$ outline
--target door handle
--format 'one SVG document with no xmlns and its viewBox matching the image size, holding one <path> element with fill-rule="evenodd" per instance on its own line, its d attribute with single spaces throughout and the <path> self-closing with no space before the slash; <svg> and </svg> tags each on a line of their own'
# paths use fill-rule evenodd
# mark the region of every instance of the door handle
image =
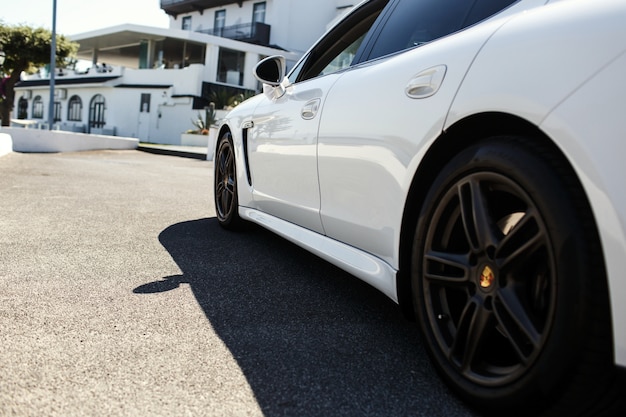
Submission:
<svg viewBox="0 0 626 417">
<path fill-rule="evenodd" d="M 317 98 L 308 101 L 303 107 L 301 111 L 301 115 L 303 119 L 308 120 L 314 119 L 319 110 L 321 102 L 321 98 Z"/>
<path fill-rule="evenodd" d="M 439 65 L 423 71 L 414 76 L 409 82 L 405 90 L 408 97 L 415 99 L 421 99 L 429 97 L 435 94 L 441 86 L 445 76 L 447 68 L 445 65 Z"/>
</svg>

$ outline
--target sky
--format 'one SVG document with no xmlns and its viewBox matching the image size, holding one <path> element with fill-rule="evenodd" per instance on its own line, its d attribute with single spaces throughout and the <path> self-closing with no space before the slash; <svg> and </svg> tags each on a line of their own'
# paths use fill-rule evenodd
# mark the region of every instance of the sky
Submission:
<svg viewBox="0 0 626 417">
<path fill-rule="evenodd" d="M 121 24 L 130 23 L 165 28 L 169 27 L 169 18 L 160 7 L 160 0 L 56 0 L 56 33 L 68 36 Z M 24 1 L 2 0 L 0 4 L 0 20 L 5 24 L 11 25 L 24 24 L 35 27 L 44 27 L 52 30 L 53 0 L 28 0 Z"/>
</svg>

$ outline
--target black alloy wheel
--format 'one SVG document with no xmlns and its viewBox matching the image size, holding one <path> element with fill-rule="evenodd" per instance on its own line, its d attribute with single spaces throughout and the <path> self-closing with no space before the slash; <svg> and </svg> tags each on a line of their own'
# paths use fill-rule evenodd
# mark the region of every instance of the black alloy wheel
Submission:
<svg viewBox="0 0 626 417">
<path fill-rule="evenodd" d="M 235 156 L 234 149 L 230 132 L 226 132 L 219 139 L 214 165 L 214 201 L 218 221 L 221 226 L 228 229 L 235 229 L 239 227 L 241 223 L 241 219 L 238 214 L 237 182 Z"/>
<path fill-rule="evenodd" d="M 610 334 L 591 342 L 603 354 L 595 356 L 585 348 L 594 328 L 610 329 L 607 309 L 592 312 L 592 303 L 609 305 L 603 264 L 597 251 L 598 239 L 588 205 L 566 166 L 547 149 L 530 149 L 521 138 L 500 137 L 485 141 L 462 152 L 444 167 L 428 193 L 415 234 L 412 263 L 412 283 L 417 315 L 429 351 L 438 369 L 450 385 L 467 400 L 484 408 L 493 410 L 517 408 L 522 414 L 541 409 L 562 395 L 585 363 L 607 370 L 610 363 Z"/>
</svg>

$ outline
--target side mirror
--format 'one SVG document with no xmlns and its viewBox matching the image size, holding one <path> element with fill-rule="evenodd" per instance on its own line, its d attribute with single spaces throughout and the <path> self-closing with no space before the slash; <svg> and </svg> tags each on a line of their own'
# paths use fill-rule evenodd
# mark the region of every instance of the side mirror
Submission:
<svg viewBox="0 0 626 417">
<path fill-rule="evenodd" d="M 264 59 L 257 64 L 254 69 L 254 75 L 256 79 L 263 83 L 273 87 L 277 87 L 281 85 L 285 76 L 286 70 L 286 62 L 284 56 L 271 56 Z"/>
</svg>

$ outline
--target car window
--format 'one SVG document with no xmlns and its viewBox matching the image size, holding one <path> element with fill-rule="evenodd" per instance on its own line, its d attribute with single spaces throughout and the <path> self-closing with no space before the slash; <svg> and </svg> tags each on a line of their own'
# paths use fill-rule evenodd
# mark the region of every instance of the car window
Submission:
<svg viewBox="0 0 626 417">
<path fill-rule="evenodd" d="M 419 46 L 457 31 L 480 21 L 502 10 L 518 0 L 404 0 L 397 3 L 374 42 L 368 55 L 369 60 L 400 51 Z"/>
<path fill-rule="evenodd" d="M 324 75 L 341 70 L 350 66 L 355 58 L 356 54 L 366 35 L 366 33 L 364 33 L 345 49 L 338 54 L 320 73 L 319 75 Z"/>
<path fill-rule="evenodd" d="M 302 81 L 334 72 L 347 68 L 352 64 L 366 37 L 389 0 L 372 0 L 351 13 L 316 44 L 307 55 L 292 71 L 289 75 L 289 79 L 292 83 Z"/>
</svg>

